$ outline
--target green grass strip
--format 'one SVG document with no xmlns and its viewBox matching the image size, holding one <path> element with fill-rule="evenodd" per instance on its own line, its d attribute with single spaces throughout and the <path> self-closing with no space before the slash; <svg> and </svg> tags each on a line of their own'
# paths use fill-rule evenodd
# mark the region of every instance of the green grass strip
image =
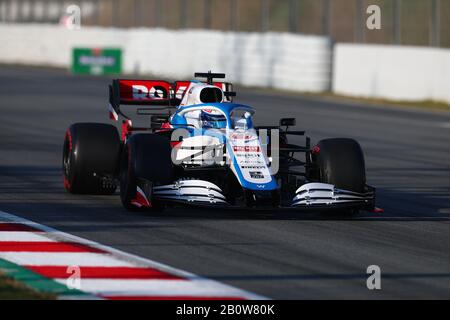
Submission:
<svg viewBox="0 0 450 320">
<path fill-rule="evenodd" d="M 83 295 L 88 296 L 88 294 L 76 289 L 70 289 L 66 286 L 51 279 L 42 276 L 26 268 L 16 264 L 0 258 L 0 270 L 5 276 L 9 277 L 18 282 L 22 283 L 36 291 L 41 293 L 55 295 L 61 298 L 65 296 L 81 296 Z"/>
</svg>

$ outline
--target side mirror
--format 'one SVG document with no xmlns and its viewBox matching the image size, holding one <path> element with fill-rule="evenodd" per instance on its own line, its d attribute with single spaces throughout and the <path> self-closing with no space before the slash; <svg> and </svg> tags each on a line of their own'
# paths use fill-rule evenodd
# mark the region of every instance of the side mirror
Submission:
<svg viewBox="0 0 450 320">
<path fill-rule="evenodd" d="M 281 118 L 279 122 L 280 126 L 284 126 L 288 127 L 291 126 L 295 126 L 296 124 L 296 119 L 294 118 Z"/>
</svg>

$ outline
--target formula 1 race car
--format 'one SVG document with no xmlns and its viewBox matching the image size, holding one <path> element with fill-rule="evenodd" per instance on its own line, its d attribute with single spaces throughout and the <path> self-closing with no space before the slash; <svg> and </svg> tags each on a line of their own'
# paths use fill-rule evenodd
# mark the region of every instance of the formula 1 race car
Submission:
<svg viewBox="0 0 450 320">
<path fill-rule="evenodd" d="M 64 186 L 68 192 L 86 194 L 113 194 L 119 185 L 121 201 L 127 210 L 145 209 L 160 210 L 168 204 L 191 204 L 245 208 L 294 208 L 301 209 L 340 210 L 351 213 L 363 209 L 372 211 L 375 207 L 375 189 L 366 184 L 364 156 L 359 143 L 351 139 L 339 138 L 322 140 L 311 148 L 310 137 L 304 136 L 304 131 L 288 130 L 295 125 L 295 118 L 282 118 L 277 126 L 257 127 L 253 123 L 254 108 L 232 102 L 236 95 L 230 83 L 218 82 L 213 79 L 224 79 L 225 74 L 195 73 L 195 78 L 203 78 L 207 81 L 194 80 L 170 82 L 158 80 L 114 80 L 109 87 L 109 106 L 110 118 L 116 121 L 122 118 L 121 135 L 114 125 L 97 123 L 77 123 L 70 126 L 66 133 L 63 151 L 63 166 Z M 288 143 L 288 137 L 298 136 L 306 141 L 302 146 Z M 144 125 L 134 125 L 128 113 L 132 110 L 139 116 L 137 120 L 144 121 Z"/>
</svg>

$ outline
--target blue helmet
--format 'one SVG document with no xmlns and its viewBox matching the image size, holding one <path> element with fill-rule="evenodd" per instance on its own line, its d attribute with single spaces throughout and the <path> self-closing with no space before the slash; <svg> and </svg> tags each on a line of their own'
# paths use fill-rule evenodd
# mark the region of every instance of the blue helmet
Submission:
<svg viewBox="0 0 450 320">
<path fill-rule="evenodd" d="M 226 122 L 226 117 L 221 114 L 215 114 L 202 110 L 201 113 L 200 117 L 201 123 L 203 127 L 210 128 L 221 129 L 226 128 L 227 120 Z"/>
</svg>

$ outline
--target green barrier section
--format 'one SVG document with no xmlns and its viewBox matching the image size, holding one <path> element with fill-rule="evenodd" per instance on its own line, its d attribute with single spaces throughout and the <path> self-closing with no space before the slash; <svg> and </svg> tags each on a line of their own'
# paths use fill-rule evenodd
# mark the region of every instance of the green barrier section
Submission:
<svg viewBox="0 0 450 320">
<path fill-rule="evenodd" d="M 120 74 L 122 71 L 122 50 L 118 48 L 73 48 L 72 55 L 72 64 L 71 69 L 72 73 L 77 74 L 103 75 L 106 74 Z"/>
<path fill-rule="evenodd" d="M 26 268 L 3 259 L 0 259 L 0 269 L 2 273 L 11 278 L 19 282 L 21 282 L 27 286 L 39 292 L 46 293 L 54 294 L 62 298 L 65 296 L 79 296 L 80 298 L 84 296 L 88 296 L 87 294 L 81 291 L 74 289 L 69 289 L 68 287 L 53 280 L 42 276 Z"/>
</svg>

